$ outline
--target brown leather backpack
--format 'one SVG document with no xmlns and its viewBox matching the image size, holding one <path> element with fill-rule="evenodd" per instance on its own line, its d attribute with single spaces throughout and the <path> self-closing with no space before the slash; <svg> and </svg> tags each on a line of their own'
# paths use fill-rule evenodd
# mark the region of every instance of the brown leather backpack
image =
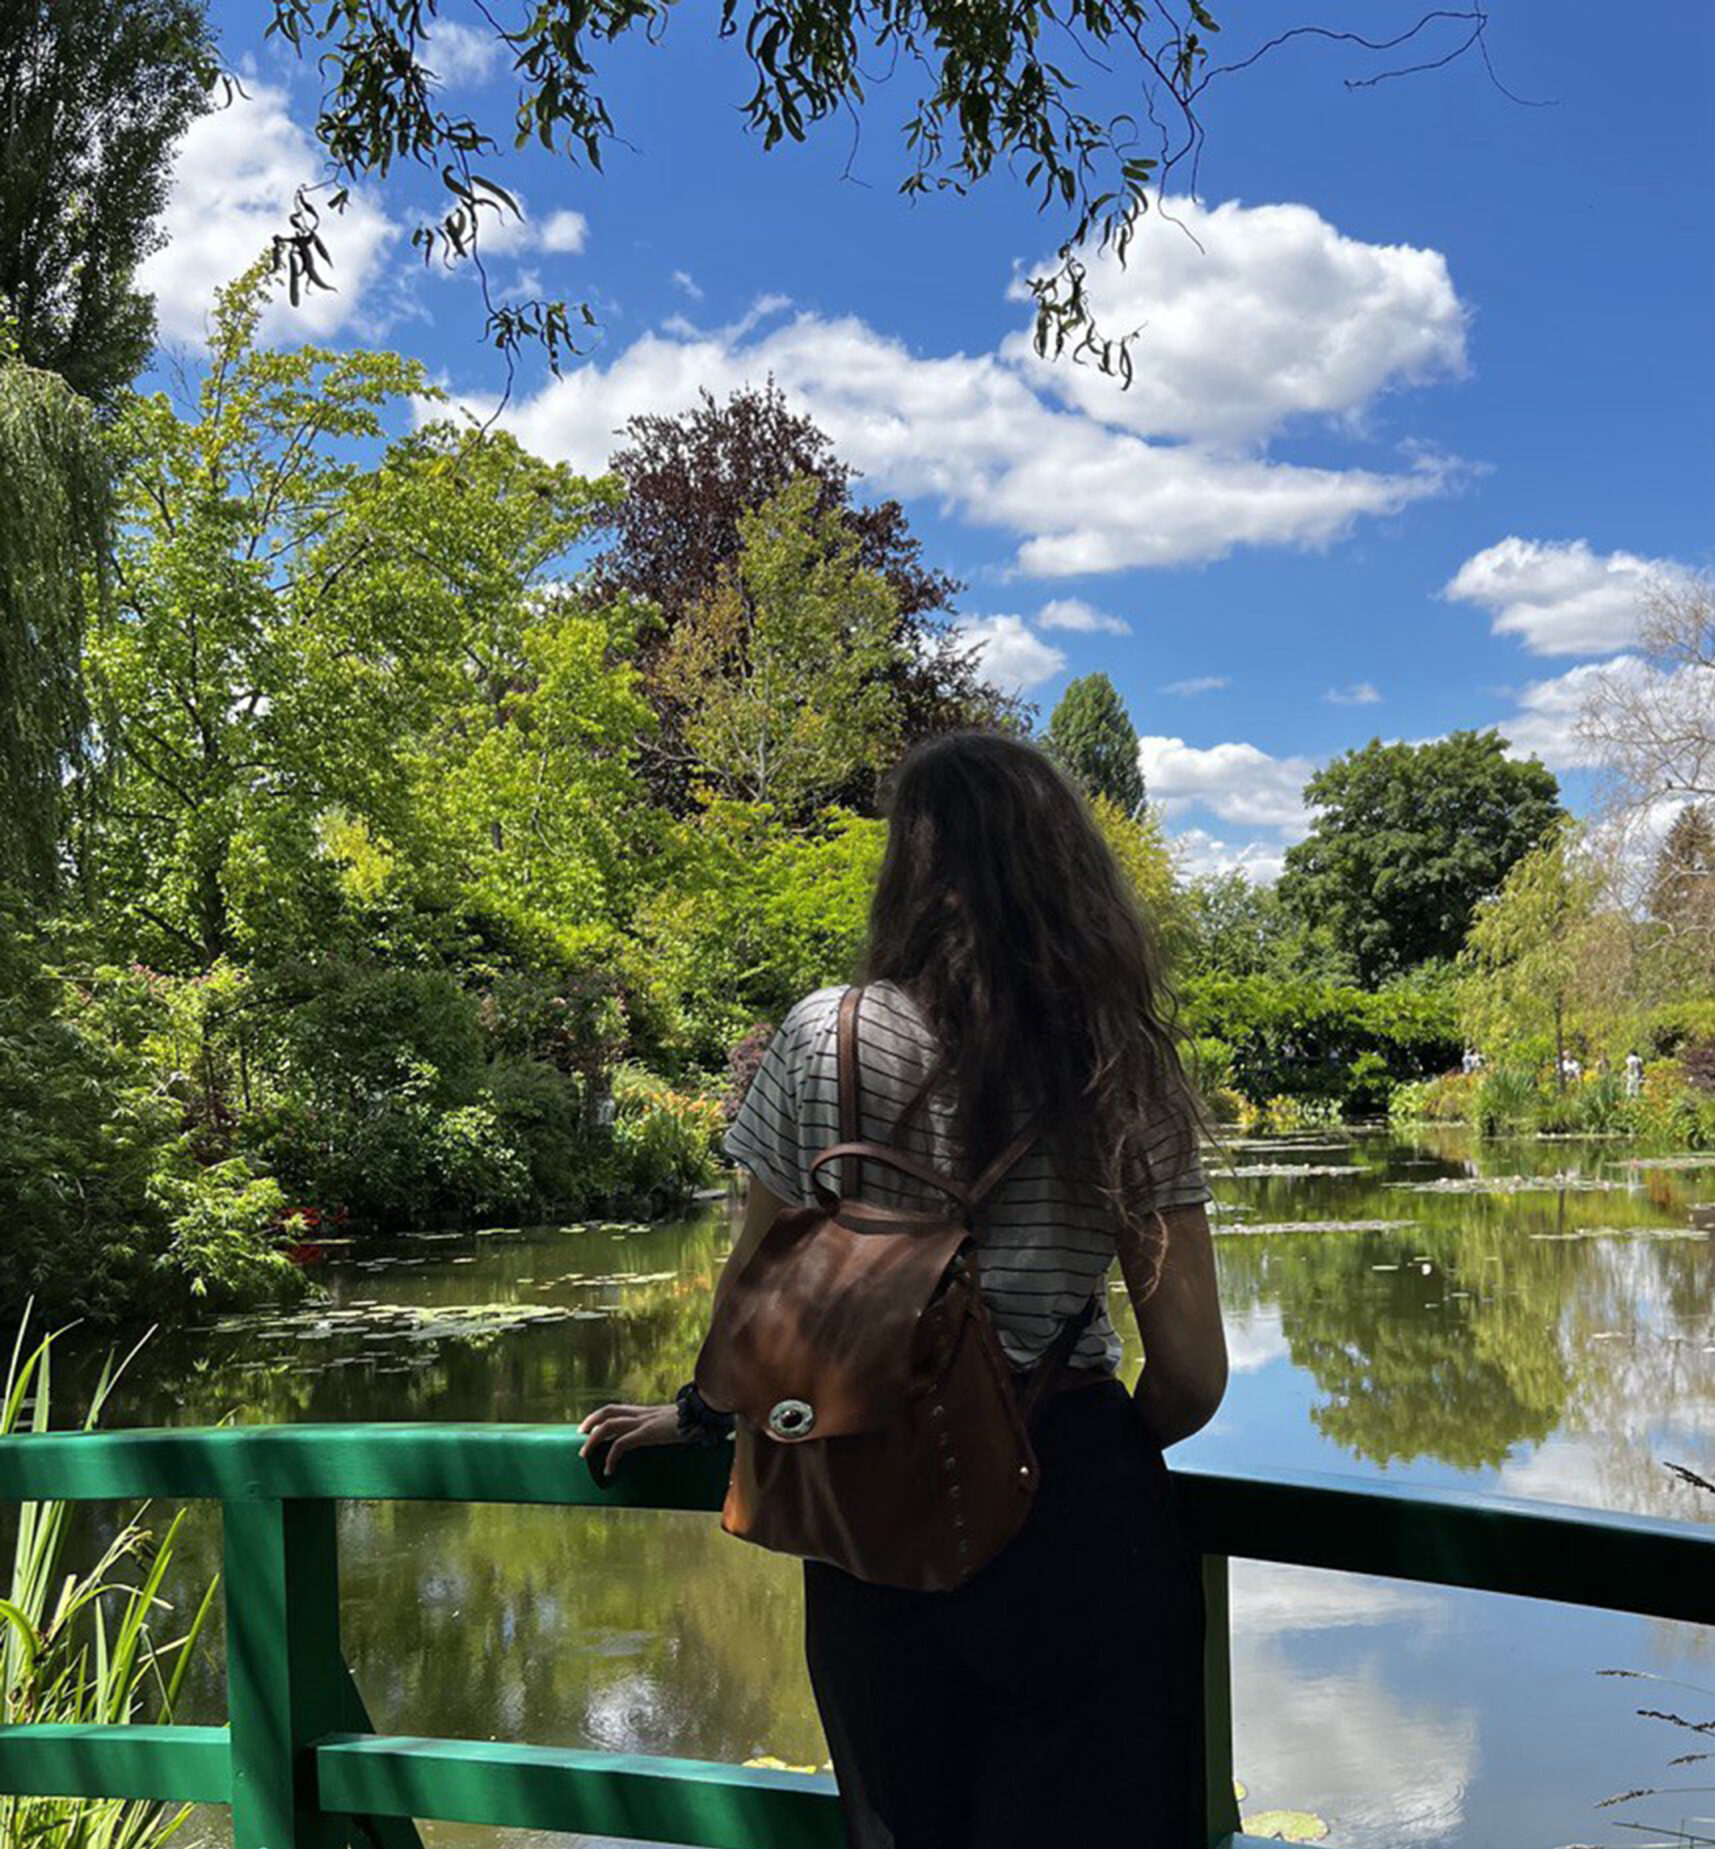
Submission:
<svg viewBox="0 0 1715 1849">
<path fill-rule="evenodd" d="M 998 1553 L 1026 1520 L 1039 1475 L 1026 1424 L 1031 1407 L 1057 1376 L 1095 1311 L 1094 1299 L 1062 1329 L 1045 1357 L 1021 1384 L 999 1345 L 978 1281 L 978 1219 L 984 1202 L 1031 1145 L 1035 1131 L 1023 1133 L 969 1186 L 891 1145 L 862 1141 L 855 1025 L 862 991 L 854 986 L 841 1000 L 837 1048 L 841 1135 L 810 1166 L 819 1207 L 788 1207 L 777 1215 L 742 1272 L 727 1282 L 696 1365 L 696 1386 L 708 1404 L 735 1413 L 735 1460 L 722 1518 L 726 1531 L 769 1549 L 833 1564 L 865 1581 L 920 1590 L 955 1589 Z M 937 1211 L 916 1211 L 836 1197 L 822 1178 L 828 1164 L 848 1158 L 856 1194 L 864 1161 L 884 1166 L 941 1190 L 950 1205 Z"/>
</svg>

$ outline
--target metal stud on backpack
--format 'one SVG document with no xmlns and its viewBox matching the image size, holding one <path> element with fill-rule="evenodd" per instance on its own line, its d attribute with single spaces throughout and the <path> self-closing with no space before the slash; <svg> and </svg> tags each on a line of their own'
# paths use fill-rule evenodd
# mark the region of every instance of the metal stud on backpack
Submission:
<svg viewBox="0 0 1715 1849">
<path fill-rule="evenodd" d="M 980 1287 L 978 1218 L 982 1204 L 1034 1142 L 1033 1129 L 1017 1137 L 970 1186 L 888 1144 L 862 1141 L 856 1034 L 862 991 L 854 986 L 842 998 L 837 1025 L 841 1140 L 820 1152 L 810 1167 L 819 1206 L 787 1208 L 777 1215 L 743 1270 L 727 1284 L 696 1365 L 696 1386 L 707 1402 L 736 1413 L 734 1468 L 722 1516 L 727 1531 L 769 1549 L 827 1562 L 867 1581 L 921 1590 L 954 1589 L 995 1556 L 1022 1526 L 1036 1488 L 1037 1467 L 1026 1424 L 1030 1407 L 1059 1373 L 1096 1308 L 1094 1299 L 1066 1326 L 1021 1388 L 1002 1352 Z M 944 1209 L 915 1211 L 838 1197 L 822 1177 L 841 1158 L 878 1164 L 924 1183 L 947 1198 Z"/>
</svg>

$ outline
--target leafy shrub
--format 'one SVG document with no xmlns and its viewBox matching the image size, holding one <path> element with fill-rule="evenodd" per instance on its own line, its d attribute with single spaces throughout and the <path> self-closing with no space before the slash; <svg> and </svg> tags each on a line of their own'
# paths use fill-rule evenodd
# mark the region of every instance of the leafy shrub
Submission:
<svg viewBox="0 0 1715 1849">
<path fill-rule="evenodd" d="M 0 1317 L 16 1316 L 31 1297 L 49 1314 L 105 1320 L 182 1311 L 196 1301 L 297 1293 L 305 1281 L 280 1250 L 271 1228 L 281 1198 L 275 1184 L 253 1163 L 210 1148 L 222 1141 L 186 1020 L 185 983 L 140 968 L 98 967 L 72 980 L 59 967 L 78 948 L 60 927 L 48 927 L 19 902 L 0 893 L 0 1225 L 4 1226 L 6 1262 L 0 1269 Z"/>
<path fill-rule="evenodd" d="M 1195 1036 L 1189 1043 L 1189 1069 L 1193 1080 L 1206 1096 L 1214 1091 L 1231 1089 L 1234 1065 L 1233 1048 L 1216 1034 Z"/>
<path fill-rule="evenodd" d="M 1474 1120 L 1482 1134 L 1489 1136 L 1527 1131 L 1536 1125 L 1539 1102 L 1537 1079 L 1532 1067 L 1503 1062 L 1485 1070 L 1478 1076 L 1474 1109 Z"/>
<path fill-rule="evenodd" d="M 1199 976 L 1184 985 L 1185 1018 L 1199 1045 L 1210 1039 L 1226 1045 L 1229 1063 L 1224 1081 L 1259 1108 L 1278 1095 L 1329 1100 L 1350 1111 L 1372 1111 L 1383 1107 L 1393 1084 L 1442 1072 L 1457 1056 L 1460 1043 L 1453 1000 L 1443 988 L 1395 988 L 1375 993 L 1306 981 L 1285 982 L 1268 977 Z"/>
<path fill-rule="evenodd" d="M 1290 1132 L 1306 1128 L 1338 1125 L 1342 1119 L 1339 1102 L 1332 1098 L 1303 1098 L 1278 1093 L 1258 1106 L 1241 1100 L 1240 1122 L 1245 1128 L 1279 1132 Z"/>
<path fill-rule="evenodd" d="M 1393 1122 L 1469 1122 L 1474 1121 L 1478 1076 L 1463 1072 L 1450 1072 L 1422 1080 L 1403 1083 L 1394 1088 L 1388 1103 L 1388 1115 Z"/>
<path fill-rule="evenodd" d="M 626 1195 L 651 1197 L 665 1202 L 688 1197 L 695 1189 L 711 1184 L 717 1172 L 715 1151 L 727 1121 L 719 1099 L 679 1089 L 637 1067 L 623 1068 L 614 1076 L 613 1190 Z"/>
</svg>

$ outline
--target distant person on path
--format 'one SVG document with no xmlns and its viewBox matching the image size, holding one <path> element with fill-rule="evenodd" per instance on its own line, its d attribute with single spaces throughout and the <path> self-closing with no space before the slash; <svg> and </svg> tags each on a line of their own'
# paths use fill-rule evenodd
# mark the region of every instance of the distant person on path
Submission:
<svg viewBox="0 0 1715 1849">
<path fill-rule="evenodd" d="M 1581 1079 L 1582 1068 L 1578 1059 L 1570 1051 L 1563 1055 L 1561 1062 L 1562 1077 L 1569 1083 L 1576 1083 Z"/>
<path fill-rule="evenodd" d="M 862 987 L 818 990 L 786 1013 L 724 1143 L 750 1177 L 744 1221 L 715 1297 L 718 1335 L 725 1292 L 742 1300 L 806 1222 L 811 1244 L 865 1215 L 948 1213 L 930 1170 L 965 1182 L 1012 1162 L 979 1211 L 968 1254 L 1013 1393 L 1050 1379 L 1025 1414 L 1038 1474 L 1022 1527 L 964 1581 L 945 1591 L 874 1582 L 821 1558 L 805 1559 L 806 1652 L 853 1849 L 1201 1849 L 1205 1842 L 1201 1565 L 1185 1534 L 1162 1450 L 1206 1425 L 1223 1397 L 1228 1374 L 1194 1105 L 1169 1020 L 1156 939 L 1081 794 L 1036 747 L 995 733 L 950 733 L 917 746 L 894 774 Z M 608 1469 L 631 1447 L 721 1434 L 732 1422 L 689 1386 L 674 1407 L 606 1406 L 583 1421 L 587 1449 L 606 1444 Z M 833 1222 L 803 1220 L 829 1170 L 815 1158 L 842 1140 L 842 1041 L 855 1054 L 860 1139 L 908 1154 L 919 1180 L 844 1155 Z M 1122 1343 L 1107 1314 L 1107 1278 L 1119 1257 L 1149 1362 L 1132 1392 L 1118 1379 Z M 798 1425 L 813 1409 L 784 1399 L 769 1411 Z M 768 1434 L 746 1424 L 738 1437 L 767 1456 Z M 924 1480 L 922 1511 L 950 1492 Z"/>
<path fill-rule="evenodd" d="M 1626 1055 L 1624 1088 L 1626 1097 L 1636 1097 L 1641 1094 L 1644 1062 L 1634 1048 Z"/>
</svg>

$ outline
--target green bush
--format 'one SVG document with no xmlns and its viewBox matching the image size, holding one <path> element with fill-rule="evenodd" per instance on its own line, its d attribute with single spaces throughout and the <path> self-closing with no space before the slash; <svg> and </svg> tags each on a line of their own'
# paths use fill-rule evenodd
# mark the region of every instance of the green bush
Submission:
<svg viewBox="0 0 1715 1849">
<path fill-rule="evenodd" d="M 1308 982 L 1285 982 L 1266 977 L 1199 976 L 1184 986 L 1185 1019 L 1198 1047 L 1208 1040 L 1226 1048 L 1227 1069 L 1223 1080 L 1259 1110 L 1276 1096 L 1323 1100 L 1345 1113 L 1367 1113 L 1385 1108 L 1394 1085 L 1442 1072 L 1457 1058 L 1460 1042 L 1452 997 L 1444 988 L 1395 988 L 1375 993 Z"/>
<path fill-rule="evenodd" d="M 1488 1136 L 1525 1132 L 1537 1127 L 1539 1099 L 1535 1070 L 1528 1066 L 1504 1063 L 1486 1069 L 1479 1075 L 1474 1102 L 1474 1120 L 1481 1133 Z"/>
<path fill-rule="evenodd" d="M 613 1092 L 615 1107 L 612 1152 L 612 1190 L 623 1195 L 649 1197 L 661 1203 L 682 1199 L 716 1179 L 716 1149 L 726 1124 L 719 1097 L 710 1091 L 694 1092 L 676 1088 L 639 1068 L 629 1067 L 616 1074 Z"/>
<path fill-rule="evenodd" d="M 183 1032 L 184 985 L 140 968 L 98 967 L 73 980 L 60 972 L 80 946 L 19 903 L 0 894 L 0 1222 L 5 1228 L 6 1263 L 0 1267 L 0 1318 L 15 1319 L 31 1297 L 52 1317 L 85 1316 L 97 1321 L 175 1313 L 200 1300 L 225 1302 L 301 1292 L 304 1277 L 286 1258 L 272 1229 L 282 1196 L 264 1169 L 224 1149 L 225 1134 Z"/>
<path fill-rule="evenodd" d="M 1388 1116 L 1393 1122 L 1474 1122 L 1478 1080 L 1476 1075 L 1451 1072 L 1398 1085 L 1388 1100 Z"/>
</svg>

